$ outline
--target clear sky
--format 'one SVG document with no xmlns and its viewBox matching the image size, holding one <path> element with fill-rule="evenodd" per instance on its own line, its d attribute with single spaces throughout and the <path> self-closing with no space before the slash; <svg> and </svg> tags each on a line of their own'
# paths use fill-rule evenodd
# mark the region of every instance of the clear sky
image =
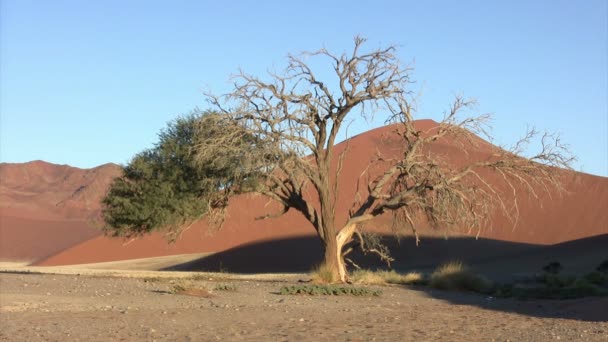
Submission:
<svg viewBox="0 0 608 342">
<path fill-rule="evenodd" d="M 370 48 L 397 44 L 402 62 L 414 64 L 415 91 L 421 92 L 418 117 L 439 120 L 456 93 L 479 100 L 478 111 L 494 113 L 494 132 L 499 143 L 507 143 L 518 138 L 528 125 L 561 133 L 580 159 L 575 169 L 608 177 L 608 0 L 562 1 L 362 1 L 126 1 L 0 0 L 0 161 L 5 162 L 23 162 L 38 159 L 81 167 L 91 167 L 108 162 L 125 163 L 137 152 L 152 146 L 160 129 L 170 120 L 197 107 L 204 109 L 207 105 L 202 94 L 205 89 L 221 94 L 230 90 L 229 76 L 240 68 L 257 75 L 284 67 L 286 54 L 325 47 L 336 52 L 349 50 L 354 35 L 360 34 L 368 38 Z M 351 135 L 382 124 L 382 120 L 354 125 L 348 130 Z"/>
</svg>

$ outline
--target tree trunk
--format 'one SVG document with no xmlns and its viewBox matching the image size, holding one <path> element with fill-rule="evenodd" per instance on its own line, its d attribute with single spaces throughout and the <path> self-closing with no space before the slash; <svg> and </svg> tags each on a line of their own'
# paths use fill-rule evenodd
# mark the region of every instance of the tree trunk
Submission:
<svg viewBox="0 0 608 342">
<path fill-rule="evenodd" d="M 324 260 L 324 265 L 328 271 L 332 273 L 332 280 L 334 281 L 347 282 L 347 275 L 345 266 L 344 261 L 341 254 L 341 247 L 338 246 L 338 240 L 335 236 L 333 237 L 327 237 L 327 238 L 324 244 L 325 249 Z"/>
<path fill-rule="evenodd" d="M 348 281 L 348 275 L 342 252 L 343 248 L 351 239 L 357 225 L 344 226 L 336 236 L 327 236 L 324 242 L 325 248 L 324 263 L 328 271 L 332 273 L 332 278 L 344 283 Z"/>
</svg>

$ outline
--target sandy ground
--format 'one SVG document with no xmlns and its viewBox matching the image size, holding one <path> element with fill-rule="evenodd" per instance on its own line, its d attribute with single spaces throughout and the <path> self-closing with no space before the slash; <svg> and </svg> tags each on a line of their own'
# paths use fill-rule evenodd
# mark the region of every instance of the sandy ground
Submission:
<svg viewBox="0 0 608 342">
<path fill-rule="evenodd" d="M 422 290 L 410 287 L 382 287 L 383 295 L 376 297 L 283 296 L 276 293 L 283 286 L 296 284 L 301 275 L 267 277 L 263 279 L 231 277 L 223 279 L 216 278 L 223 275 L 200 274 L 194 279 L 148 278 L 132 273 L 136 277 L 110 276 L 0 273 L 0 341 L 110 341 L 150 341 L 159 340 L 200 341 L 234 340 L 287 341 L 390 341 L 405 340 L 428 341 L 446 340 L 453 341 L 543 341 L 554 340 L 577 341 L 608 341 L 608 298 L 593 298 L 563 301 L 524 301 L 496 299 L 472 294 Z M 211 289 L 212 297 L 208 298 L 169 293 L 176 283 L 191 287 Z M 219 284 L 232 284 L 237 291 L 212 290 Z"/>
</svg>

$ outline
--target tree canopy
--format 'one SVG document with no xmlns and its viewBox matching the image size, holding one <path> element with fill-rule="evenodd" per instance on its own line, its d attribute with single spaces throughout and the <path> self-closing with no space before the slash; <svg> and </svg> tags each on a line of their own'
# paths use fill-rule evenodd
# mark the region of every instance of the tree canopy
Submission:
<svg viewBox="0 0 608 342">
<path fill-rule="evenodd" d="M 238 182 L 241 188 L 254 184 L 255 175 L 242 173 L 241 162 L 238 154 L 232 154 L 223 158 L 201 163 L 194 160 L 193 145 L 202 138 L 216 140 L 228 126 L 219 119 L 218 113 L 196 111 L 189 115 L 180 117 L 171 122 L 159 134 L 159 140 L 154 147 L 137 154 L 123 169 L 122 176 L 114 180 L 103 200 L 103 216 L 106 223 L 106 232 L 115 236 L 133 237 L 157 230 L 167 231 L 169 239 L 174 239 L 186 226 L 208 214 L 212 208 L 223 208 L 231 192 L 238 191 L 233 185 Z M 253 138 L 242 135 L 239 143 L 248 145 L 243 151 L 252 148 Z"/>
</svg>

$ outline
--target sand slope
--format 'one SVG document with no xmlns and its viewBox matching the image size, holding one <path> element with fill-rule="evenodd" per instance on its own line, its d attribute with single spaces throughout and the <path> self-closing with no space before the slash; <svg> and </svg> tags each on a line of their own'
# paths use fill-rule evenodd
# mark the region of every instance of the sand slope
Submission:
<svg viewBox="0 0 608 342">
<path fill-rule="evenodd" d="M 243 245 L 264 241 L 281 240 L 304 236 L 312 237 L 315 231 L 298 213 L 291 212 L 281 218 L 261 221 L 257 221 L 253 218 L 273 209 L 264 197 L 242 196 L 233 199 L 229 205 L 228 218 L 222 231 L 210 235 L 206 224 L 202 222 L 195 224 L 173 245 L 167 245 L 161 234 L 153 234 L 131 242 L 125 245 L 125 241 L 99 236 L 43 260 L 37 265 L 55 265 L 89 263 L 189 253 L 217 252 Z M 495 217 L 493 227 L 483 230 L 480 236 L 489 240 L 541 245 L 552 244 L 608 233 L 608 182 L 608 178 L 573 172 L 563 172 L 569 194 L 551 198 L 544 194 L 538 199 L 523 194 L 519 198 L 521 216 L 518 224 L 515 228 L 502 217 Z M 336 147 L 336 154 L 347 149 L 344 167 L 341 175 L 337 222 L 343 224 L 355 194 L 355 185 L 362 171 L 378 152 L 387 157 L 398 155 L 402 151 L 399 142 L 392 137 L 395 126 L 386 126 L 356 136 Z M 484 150 L 466 155 L 459 152 L 449 140 L 434 145 L 429 152 L 441 155 L 456 166 L 466 162 L 466 158 L 484 158 Z M 369 225 L 371 229 L 385 232 L 392 222 L 389 215 L 377 219 Z M 317 256 L 319 248 L 310 247 L 310 253 L 300 251 L 291 257 L 305 259 Z M 421 129 L 431 129 L 437 124 L 429 119 L 416 122 Z M 430 236 L 442 236 L 443 232 L 424 230 L 424 234 Z M 495 251 L 497 256 L 501 251 L 488 249 L 486 254 Z M 463 235 L 452 232 L 453 236 Z"/>
<path fill-rule="evenodd" d="M 36 260 L 53 254 L 98 235 L 100 231 L 91 219 L 98 215 L 100 208 L 100 199 L 104 194 L 111 180 L 120 173 L 120 168 L 113 164 L 107 164 L 91 169 L 81 169 L 63 165 L 57 165 L 40 161 L 34 161 L 29 163 L 17 164 L 1 163 L 0 169 L 0 260 L 22 260 L 27 261 Z"/>
</svg>

